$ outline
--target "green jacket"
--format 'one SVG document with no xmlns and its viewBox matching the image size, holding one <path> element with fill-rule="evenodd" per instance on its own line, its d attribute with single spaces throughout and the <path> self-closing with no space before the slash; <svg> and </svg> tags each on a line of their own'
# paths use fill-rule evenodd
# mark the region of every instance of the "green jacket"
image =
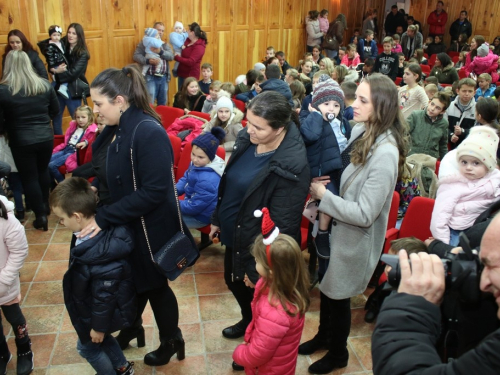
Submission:
<svg viewBox="0 0 500 375">
<path fill-rule="evenodd" d="M 410 128 L 411 146 L 409 155 L 420 153 L 429 155 L 436 158 L 442 159 L 448 151 L 447 145 L 448 141 L 448 121 L 441 116 L 436 121 L 432 122 L 426 110 L 419 110 L 413 112 L 407 119 Z"/>
<path fill-rule="evenodd" d="M 434 66 L 430 74 L 430 76 L 435 76 L 440 84 L 453 84 L 454 82 L 459 80 L 459 77 L 456 68 L 452 65 L 454 64 L 451 64 L 443 68 L 441 67 Z"/>
</svg>

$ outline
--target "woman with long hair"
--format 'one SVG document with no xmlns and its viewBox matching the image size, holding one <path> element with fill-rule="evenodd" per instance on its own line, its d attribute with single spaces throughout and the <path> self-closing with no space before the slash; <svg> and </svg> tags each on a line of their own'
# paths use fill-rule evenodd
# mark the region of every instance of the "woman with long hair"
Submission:
<svg viewBox="0 0 500 375">
<path fill-rule="evenodd" d="M 70 98 L 66 98 L 58 94 L 60 110 L 53 123 L 54 129 L 54 134 L 62 134 L 62 118 L 64 110 L 67 106 L 71 117 L 73 118 L 75 110 L 82 104 L 83 95 L 78 95 L 80 90 L 77 89 L 78 84 L 82 81 L 86 84 L 88 84 L 85 74 L 90 56 L 90 54 L 86 44 L 84 31 L 82 26 L 77 23 L 71 23 L 68 28 L 66 36 L 61 40 L 64 44 L 66 60 L 68 61 L 68 65 L 62 64 L 56 68 L 51 69 L 51 73 L 55 74 L 55 78 L 58 83 L 67 83 Z"/>
<path fill-rule="evenodd" d="M 330 241 L 332 261 L 320 283 L 321 298 L 319 331 L 313 339 L 302 344 L 299 348 L 299 354 L 311 354 L 320 349 L 328 348 L 327 354 L 309 367 L 309 373 L 324 374 L 347 366 L 349 356 L 347 345 L 351 322 L 350 298 L 364 292 L 377 265 L 383 243 L 394 189 L 398 176 L 402 172 L 408 149 L 408 128 L 398 104 L 398 89 L 387 76 L 376 73 L 365 78 L 356 91 L 356 99 L 352 105 L 354 112 L 354 121 L 358 122 L 353 128 L 347 148 L 342 154 L 343 170 L 340 187 L 340 196 L 333 195 L 322 182 L 312 182 L 310 188 L 311 197 L 320 201 L 319 210 L 333 217 Z"/>
<path fill-rule="evenodd" d="M 325 36 L 325 40 L 329 38 L 333 42 L 328 46 L 324 46 L 326 55 L 330 58 L 334 58 L 337 57 L 340 46 L 343 41 L 344 32 L 347 28 L 346 18 L 344 14 L 341 13 L 337 15 L 335 20 L 330 23 L 329 28 Z"/>
<path fill-rule="evenodd" d="M 200 75 L 200 67 L 201 61 L 205 53 L 206 46 L 208 42 L 207 36 L 198 23 L 194 22 L 189 25 L 188 38 L 185 42 L 181 53 L 175 53 L 174 60 L 180 63 L 179 64 L 177 72 L 178 78 L 178 90 L 180 90 L 186 78 L 191 77 L 198 79 Z"/>
<path fill-rule="evenodd" d="M 141 316 L 149 300 L 159 329 L 160 345 L 158 349 L 147 354 L 144 358 L 144 364 L 152 366 L 166 365 L 176 352 L 178 359 L 184 359 L 184 341 L 178 325 L 179 314 L 177 300 L 164 275 L 159 272 L 152 260 L 150 253 L 154 254 L 180 230 L 176 198 L 172 173 L 157 173 L 169 169 L 173 162 L 173 151 L 168 137 L 161 124 L 160 116 L 149 106 L 149 95 L 142 75 L 136 65 L 130 65 L 121 69 L 112 68 L 104 70 L 93 81 L 90 88 L 95 113 L 107 124 L 100 137 L 106 139 L 109 135 L 113 136 L 107 155 L 106 166 L 106 177 L 109 193 L 109 204 L 101 207 L 92 222 L 80 232 L 79 237 L 94 236 L 102 230 L 111 226 L 128 225 L 134 230 L 135 247 L 130 256 L 134 281 L 138 299 L 138 309 L 136 321 L 132 327 L 121 331 L 117 338 L 122 348 L 126 348 L 131 340 L 137 338 L 139 346 L 144 346 L 144 332 Z M 134 168 L 137 190 L 135 189 L 132 168 Z M 131 160 L 131 147 L 134 160 L 133 166 Z M 184 233 L 193 241 L 189 232 Z M 140 219 L 144 220 L 144 228 Z"/>
<path fill-rule="evenodd" d="M 206 97 L 201 90 L 198 83 L 197 79 L 193 77 L 188 77 L 183 83 L 182 88 L 175 94 L 174 99 L 173 107 L 179 108 L 184 110 L 186 114 L 192 111 L 196 111 L 201 112 L 205 101 Z"/>
<path fill-rule="evenodd" d="M 33 48 L 32 44 L 28 41 L 25 35 L 21 31 L 17 29 L 13 29 L 8 33 L 7 37 L 8 43 L 5 48 L 5 51 L 2 57 L 2 76 L 5 69 L 5 60 L 8 53 L 13 50 L 21 50 L 25 52 L 29 58 L 33 68 L 38 75 L 42 78 L 48 79 L 48 75 L 44 65 L 37 52 Z"/>
<path fill-rule="evenodd" d="M 459 80 L 458 74 L 451 59 L 448 54 L 442 52 L 437 54 L 434 67 L 431 71 L 430 76 L 435 76 L 440 84 L 453 84 L 454 82 Z"/>
<path fill-rule="evenodd" d="M 34 70 L 27 54 L 19 50 L 12 50 L 6 55 L 3 78 L 0 83 L 0 128 L 5 129 L 9 139 L 9 143 L 22 183 L 26 199 L 30 204 L 36 216 L 33 226 L 37 229 L 48 230 L 47 214 L 49 213 L 48 201 L 50 185 L 48 166 L 51 158 L 53 146 L 53 133 L 50 121 L 59 113 L 59 105 L 55 91 L 47 80 L 40 77 Z"/>
</svg>

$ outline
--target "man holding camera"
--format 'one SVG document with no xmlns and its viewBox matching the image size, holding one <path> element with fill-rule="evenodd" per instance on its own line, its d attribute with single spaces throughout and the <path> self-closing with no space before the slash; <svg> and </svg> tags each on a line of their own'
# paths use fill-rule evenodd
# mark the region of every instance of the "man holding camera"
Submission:
<svg viewBox="0 0 500 375">
<path fill-rule="evenodd" d="M 445 278 L 443 264 L 439 256 L 422 253 L 410 255 L 411 269 L 406 252 L 402 250 L 399 255 L 401 274 L 401 282 L 397 293 L 387 298 L 380 313 L 372 338 L 372 354 L 374 375 L 395 373 L 408 374 L 498 374 L 500 370 L 500 329 L 496 330 L 484 339 L 480 344 L 457 359 L 443 365 L 436 350 L 435 345 L 440 333 L 440 305 L 445 289 Z M 499 307 L 498 318 L 500 318 L 500 215 L 494 218 L 484 233 L 481 243 L 480 257 L 484 267 L 481 277 L 480 290 L 493 294 Z"/>
</svg>

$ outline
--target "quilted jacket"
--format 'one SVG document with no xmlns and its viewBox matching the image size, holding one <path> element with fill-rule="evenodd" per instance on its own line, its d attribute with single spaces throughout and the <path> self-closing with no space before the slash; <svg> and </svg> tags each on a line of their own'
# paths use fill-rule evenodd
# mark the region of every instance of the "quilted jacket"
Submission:
<svg viewBox="0 0 500 375">
<path fill-rule="evenodd" d="M 192 115 L 186 115 L 176 119 L 168 128 L 167 135 L 177 136 L 181 132 L 187 130 L 192 130 L 182 141 L 181 146 L 183 150 L 186 143 L 191 142 L 202 133 L 202 127 L 206 120 Z"/>
<path fill-rule="evenodd" d="M 477 56 L 471 61 L 470 57 L 470 53 L 466 55 L 466 61 L 464 69 L 468 77 L 469 73 L 474 73 L 478 76 L 483 73 L 487 73 L 491 75 L 492 79 L 492 83 L 496 83 L 499 79 L 499 74 L 497 73 L 498 65 L 498 61 L 499 57 L 490 50 L 488 55 L 484 57 Z"/>
</svg>

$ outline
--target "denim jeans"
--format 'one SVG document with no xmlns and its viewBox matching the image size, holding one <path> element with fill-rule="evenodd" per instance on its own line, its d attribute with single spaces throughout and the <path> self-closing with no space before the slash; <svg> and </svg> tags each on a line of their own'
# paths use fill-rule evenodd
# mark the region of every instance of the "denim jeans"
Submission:
<svg viewBox="0 0 500 375">
<path fill-rule="evenodd" d="M 118 343 L 114 337 L 110 335 L 106 335 L 103 341 L 99 344 L 90 341 L 84 345 L 78 338 L 77 346 L 77 350 L 80 355 L 87 360 L 97 373 L 97 375 L 115 375 L 116 371 L 114 370 L 127 365 L 127 361 Z"/>
<path fill-rule="evenodd" d="M 150 104 L 154 104 L 155 100 L 156 100 L 157 105 L 166 105 L 167 99 L 168 86 L 166 80 L 166 75 L 159 77 L 152 75 L 147 74 L 145 77 L 146 85 L 148 92 L 150 96 Z"/>
<path fill-rule="evenodd" d="M 451 228 L 450 229 L 450 240 L 449 245 L 456 247 L 459 245 L 459 236 L 461 232 L 462 234 L 462 230 L 455 230 Z"/>
<path fill-rule="evenodd" d="M 62 119 L 65 107 L 67 106 L 70 114 L 71 118 L 74 118 L 74 113 L 77 108 L 82 105 L 82 99 L 67 99 L 58 94 L 57 96 L 58 98 L 60 109 L 58 114 L 53 120 L 53 127 L 54 135 L 63 135 L 62 128 Z"/>
<path fill-rule="evenodd" d="M 210 222 L 205 223 L 198 220 L 192 216 L 184 215 L 182 215 L 182 218 L 187 227 L 191 229 L 196 229 L 201 228 L 211 223 L 208 223 Z"/>
<path fill-rule="evenodd" d="M 331 50 L 325 49 L 325 54 L 326 52 L 327 57 L 331 58 L 335 58 L 338 54 L 339 53 L 335 50 Z"/>
<path fill-rule="evenodd" d="M 65 164 L 66 159 L 72 154 L 76 152 L 74 148 L 67 145 L 63 150 L 52 154 L 52 156 L 48 166 L 51 176 L 58 182 L 64 181 L 64 176 L 59 172 L 58 168 Z"/>
</svg>

